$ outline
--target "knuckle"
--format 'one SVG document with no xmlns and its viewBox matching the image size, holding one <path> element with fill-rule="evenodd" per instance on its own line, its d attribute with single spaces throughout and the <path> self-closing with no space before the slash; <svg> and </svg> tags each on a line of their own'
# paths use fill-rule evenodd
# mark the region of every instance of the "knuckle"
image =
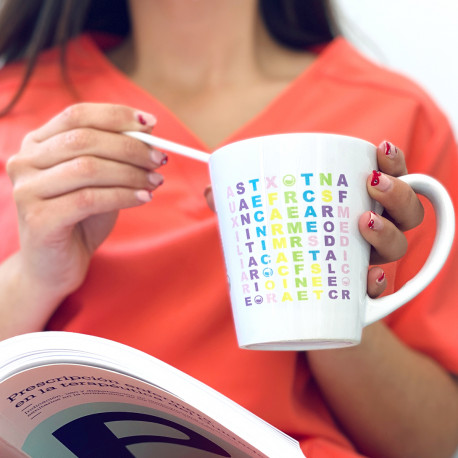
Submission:
<svg viewBox="0 0 458 458">
<path fill-rule="evenodd" d="M 28 144 L 31 138 L 32 133 L 29 133 L 24 137 L 22 141 L 20 150 L 16 153 L 10 156 L 6 161 L 5 166 L 5 170 L 7 174 L 11 180 L 15 179 L 26 167 L 32 165 L 30 159 L 33 155 L 34 151 L 30 148 Z"/>
<path fill-rule="evenodd" d="M 35 131 L 30 131 L 32 132 L 28 132 L 23 138 L 21 144 L 21 149 L 25 147 L 31 143 L 34 143 L 35 141 Z"/>
<path fill-rule="evenodd" d="M 30 165 L 30 163 L 27 157 L 18 153 L 17 153 L 7 159 L 5 166 L 5 170 L 12 183 L 15 184 L 24 173 Z"/>
<path fill-rule="evenodd" d="M 93 136 L 90 129 L 77 128 L 73 130 L 68 131 L 62 134 L 62 141 L 65 148 L 68 148 L 73 151 L 77 151 L 86 149 L 90 145 L 93 140 Z"/>
<path fill-rule="evenodd" d="M 404 159 L 401 159 L 395 168 L 394 173 L 393 171 L 393 176 L 399 177 L 404 176 L 408 174 L 408 172 Z"/>
<path fill-rule="evenodd" d="M 13 197 L 15 201 L 18 206 L 22 204 L 30 194 L 30 190 L 29 187 L 26 182 L 22 181 L 19 181 L 14 184 L 13 189 Z"/>
<path fill-rule="evenodd" d="M 81 125 L 86 116 L 85 117 L 86 108 L 86 104 L 80 103 L 69 106 L 63 110 L 61 114 L 61 118 L 67 126 L 72 127 Z"/>
<path fill-rule="evenodd" d="M 36 204 L 34 205 L 29 205 L 26 207 L 19 207 L 19 215 L 20 221 L 22 226 L 28 229 L 30 232 L 35 233 L 44 225 L 46 216 L 48 213 L 44 210 L 42 205 Z"/>
<path fill-rule="evenodd" d="M 93 206 L 95 202 L 95 198 L 94 191 L 89 188 L 84 188 L 74 193 L 74 203 L 77 209 L 82 210 L 88 210 Z"/>
<path fill-rule="evenodd" d="M 393 260 L 396 261 L 402 258 L 406 253 L 408 248 L 408 244 L 407 239 L 404 233 L 401 232 L 399 235 L 399 240 L 397 245 L 397 249 L 393 254 Z"/>
<path fill-rule="evenodd" d="M 413 190 L 410 189 L 408 193 L 407 191 L 403 200 L 403 204 L 404 204 L 406 208 L 410 208 L 415 209 L 419 206 L 418 205 L 417 201 L 418 199 L 416 195 Z"/>
<path fill-rule="evenodd" d="M 33 210 L 35 209 L 28 209 L 26 210 L 21 212 L 21 220 L 24 226 L 28 228 L 33 228 L 37 225 L 37 221 L 41 219 L 39 215 L 40 212 L 36 211 Z"/>
<path fill-rule="evenodd" d="M 409 186 L 404 186 L 404 183 L 402 186 L 403 189 L 402 192 L 398 192 L 396 198 L 397 196 L 396 201 L 395 203 L 397 207 L 402 208 L 407 210 L 410 209 L 413 203 L 413 199 L 415 198 L 415 195 Z"/>
<path fill-rule="evenodd" d="M 388 230 L 377 244 L 376 249 L 380 255 L 383 260 L 381 263 L 394 262 L 402 258 L 406 254 L 408 246 L 407 241 L 406 235 L 394 226 L 393 225 L 392 230 Z"/>
<path fill-rule="evenodd" d="M 417 196 L 415 194 L 415 206 L 416 212 L 415 210 L 416 218 L 416 225 L 418 225 L 422 223 L 425 215 L 425 211 L 423 206 L 421 202 Z"/>
<path fill-rule="evenodd" d="M 409 230 L 419 225 L 423 221 L 424 215 L 424 209 L 420 201 L 414 191 L 411 188 L 408 193 L 407 191 L 400 200 L 399 204 L 401 207 L 406 209 L 405 215 L 408 216 L 403 220 L 402 229 L 405 230 Z"/>
<path fill-rule="evenodd" d="M 6 161 L 6 163 L 5 168 L 8 176 L 9 176 L 13 182 L 17 172 L 20 167 L 20 159 L 19 159 L 17 154 L 16 154 L 12 156 Z"/>
<path fill-rule="evenodd" d="M 97 170 L 96 160 L 92 157 L 86 156 L 81 156 L 76 158 L 72 161 L 73 171 L 77 176 L 82 177 L 88 178 L 92 177 L 96 174 Z"/>
</svg>

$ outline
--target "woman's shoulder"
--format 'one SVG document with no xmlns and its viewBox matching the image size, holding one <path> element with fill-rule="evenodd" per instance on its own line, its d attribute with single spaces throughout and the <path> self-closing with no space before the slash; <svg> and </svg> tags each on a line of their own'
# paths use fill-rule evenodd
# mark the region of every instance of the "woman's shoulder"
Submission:
<svg viewBox="0 0 458 458">
<path fill-rule="evenodd" d="M 65 58 L 61 47 L 53 47 L 42 52 L 39 56 L 34 67 L 32 74 L 27 84 L 27 90 L 51 91 L 49 90 L 58 91 L 61 89 L 68 89 L 68 83 L 81 78 L 88 78 L 92 73 L 98 61 L 95 57 L 101 54 L 99 49 L 90 36 L 86 35 L 81 35 L 71 40 L 67 45 L 65 49 Z M 0 70 L 0 104 L 2 105 L 14 95 L 20 86 L 25 74 L 27 70 L 27 63 L 24 59 L 4 65 Z M 66 74 L 68 77 L 68 82 L 62 77 Z M 51 93 L 47 92 L 48 96 L 52 97 Z M 62 70 L 64 65 L 65 71 Z"/>
<path fill-rule="evenodd" d="M 59 51 L 58 47 L 43 51 L 38 57 L 30 83 L 34 84 L 47 82 L 50 83 L 55 80 L 55 76 L 58 72 L 60 64 Z M 27 61 L 24 59 L 5 64 L 0 70 L 0 82 L 1 94 L 4 94 L 4 91 L 15 91 L 24 77 L 27 67 Z"/>
<path fill-rule="evenodd" d="M 376 61 L 363 53 L 343 37 L 338 37 L 324 52 L 328 53 L 325 64 L 319 70 L 320 76 L 330 79 L 351 91 L 367 94 L 368 103 L 375 100 L 379 100 L 381 104 L 385 103 L 390 104 L 394 102 L 399 105 L 410 106 L 415 110 L 421 112 L 433 121 L 435 117 L 440 121 L 444 120 L 444 114 L 430 94 L 417 82 L 411 77 L 384 64 L 380 61 Z"/>
<path fill-rule="evenodd" d="M 377 61 L 362 52 L 346 39 L 342 37 L 338 37 L 329 47 L 329 55 L 327 61 L 327 65 L 323 68 L 323 72 L 328 76 L 337 78 L 344 82 L 355 85 L 356 84 L 370 88 L 393 92 L 404 93 L 408 96 L 417 97 L 421 98 L 427 95 L 423 88 L 410 77 L 384 64 L 381 60 Z"/>
</svg>

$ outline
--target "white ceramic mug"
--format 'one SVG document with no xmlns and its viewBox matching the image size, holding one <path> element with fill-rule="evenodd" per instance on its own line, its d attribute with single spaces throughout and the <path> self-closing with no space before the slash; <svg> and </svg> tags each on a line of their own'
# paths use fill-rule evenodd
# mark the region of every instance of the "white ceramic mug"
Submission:
<svg viewBox="0 0 458 458">
<path fill-rule="evenodd" d="M 358 219 L 363 212 L 375 209 L 376 204 L 367 194 L 366 181 L 372 170 L 377 170 L 376 147 L 363 140 L 339 135 L 298 133 L 275 135 L 250 139 L 227 145 L 214 152 L 210 159 L 210 172 L 229 281 L 231 300 L 239 345 L 243 348 L 263 350 L 304 350 L 342 347 L 359 343 L 363 327 L 387 315 L 420 293 L 440 270 L 448 255 L 454 237 L 454 215 L 453 206 L 447 192 L 436 180 L 424 175 L 408 175 L 400 178 L 432 202 L 437 218 L 437 235 L 430 256 L 419 273 L 398 291 L 382 298 L 372 299 L 367 296 L 366 287 L 370 247 L 358 231 Z"/>
<path fill-rule="evenodd" d="M 415 174 L 399 177 L 416 191 L 430 200 L 436 213 L 436 237 L 429 257 L 418 274 L 395 293 L 376 299 L 368 298 L 366 291 L 370 247 L 358 231 L 358 219 L 363 212 L 376 209 L 378 204 L 369 197 L 366 187 L 367 176 L 377 168 L 376 147 L 369 142 L 356 138 L 330 134 L 309 133 L 283 134 L 253 138 L 229 144 L 215 151 L 212 155 L 140 132 L 125 132 L 131 136 L 157 147 L 178 153 L 210 164 L 210 173 L 229 282 L 232 307 L 239 346 L 246 349 L 269 350 L 306 350 L 341 347 L 359 344 L 363 327 L 387 315 L 419 294 L 434 278 L 443 266 L 453 242 L 455 221 L 453 205 L 444 187 L 431 177 Z"/>
</svg>

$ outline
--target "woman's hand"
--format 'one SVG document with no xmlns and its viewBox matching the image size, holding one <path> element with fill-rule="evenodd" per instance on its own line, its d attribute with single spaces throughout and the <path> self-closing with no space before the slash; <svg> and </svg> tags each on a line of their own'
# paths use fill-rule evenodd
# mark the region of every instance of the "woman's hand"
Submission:
<svg viewBox="0 0 458 458">
<path fill-rule="evenodd" d="M 398 260 L 404 255 L 407 249 L 407 243 L 403 232 L 415 227 L 421 223 L 424 213 L 423 207 L 418 198 L 410 186 L 402 181 L 394 178 L 407 174 L 407 170 L 403 152 L 391 143 L 384 140 L 377 148 L 377 156 L 379 171 L 374 171 L 367 181 L 367 187 L 369 195 L 383 206 L 384 211 L 382 216 L 368 211 L 359 218 L 359 229 L 362 235 L 372 246 L 370 262 L 373 265 L 381 264 Z M 368 273 L 367 288 L 369 296 L 376 297 L 382 293 L 386 285 L 385 273 L 379 266 L 371 268 Z"/>
<path fill-rule="evenodd" d="M 162 183 L 163 179 L 155 170 L 167 160 L 166 156 L 141 142 L 120 134 L 127 130 L 147 131 L 155 124 L 154 116 L 123 106 L 100 104 L 78 104 L 68 108 L 40 128 L 28 134 L 23 141 L 20 151 L 10 159 L 7 165 L 7 171 L 14 185 L 14 196 L 17 204 L 21 247 L 19 255 L 22 275 L 27 279 L 27 284 L 49 294 L 55 300 L 60 300 L 78 287 L 84 280 L 91 256 L 111 231 L 119 209 L 137 206 L 149 201 L 153 190 Z"/>
</svg>

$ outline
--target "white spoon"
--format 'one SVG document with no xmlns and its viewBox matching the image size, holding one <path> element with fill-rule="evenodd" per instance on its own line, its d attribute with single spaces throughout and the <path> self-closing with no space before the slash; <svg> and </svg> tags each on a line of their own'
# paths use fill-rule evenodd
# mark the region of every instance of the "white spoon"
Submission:
<svg viewBox="0 0 458 458">
<path fill-rule="evenodd" d="M 142 141 L 143 142 L 152 146 L 159 148 L 182 155 L 202 162 L 208 163 L 211 154 L 205 152 L 188 147 L 177 143 L 154 136 L 143 132 L 131 131 L 125 131 L 124 134 Z"/>
</svg>

